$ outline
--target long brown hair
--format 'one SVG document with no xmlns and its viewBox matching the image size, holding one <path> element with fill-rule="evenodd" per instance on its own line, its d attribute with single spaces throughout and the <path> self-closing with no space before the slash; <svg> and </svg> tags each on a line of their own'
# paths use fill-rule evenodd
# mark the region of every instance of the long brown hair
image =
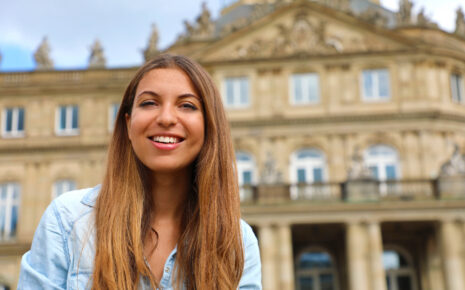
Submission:
<svg viewBox="0 0 465 290">
<path fill-rule="evenodd" d="M 114 132 L 109 146 L 108 161 L 105 177 L 95 206 L 96 240 L 96 251 L 92 282 L 92 289 L 137 289 L 140 279 L 148 279 L 153 287 L 158 286 L 145 261 L 143 251 L 145 238 L 150 234 L 151 208 L 152 203 L 148 170 L 137 158 L 129 141 L 125 118 L 125 113 L 130 115 L 137 86 L 146 73 L 154 69 L 175 68 L 183 70 L 190 78 L 202 98 L 205 124 L 205 137 L 204 144 L 194 164 L 194 175 L 191 195 L 189 195 L 184 215 L 182 233 L 177 245 L 175 284 L 178 289 L 183 284 L 189 289 L 237 289 L 243 271 L 244 261 L 240 224 L 240 215 L 238 189 L 234 164 L 235 159 L 227 120 L 219 93 L 210 76 L 199 64 L 185 57 L 166 54 L 150 61 L 139 69 L 126 89 L 117 117 Z"/>
</svg>

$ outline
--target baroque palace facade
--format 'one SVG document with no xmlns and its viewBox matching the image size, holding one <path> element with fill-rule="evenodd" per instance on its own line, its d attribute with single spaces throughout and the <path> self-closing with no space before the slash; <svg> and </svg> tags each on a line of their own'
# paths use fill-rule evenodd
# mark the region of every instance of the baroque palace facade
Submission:
<svg viewBox="0 0 465 290">
<path fill-rule="evenodd" d="M 411 0 L 400 0 L 399 12 L 388 11 L 380 6 L 378 0 L 240 0 L 224 8 L 218 19 L 212 20 L 206 6 L 194 23 L 185 22 L 186 30 L 166 51 L 191 56 L 207 68 L 219 86 L 230 119 L 237 160 L 243 216 L 253 227 L 258 237 L 261 251 L 264 289 L 365 290 L 465 290 L 465 159 L 462 155 L 465 145 L 465 16 L 458 9 L 455 32 L 443 32 L 421 12 L 413 16 Z M 0 289 L 16 288 L 21 255 L 28 250 L 36 227 L 44 210 L 54 197 L 69 189 L 91 187 L 101 182 L 113 120 L 125 87 L 137 68 L 105 68 L 104 51 L 96 41 L 86 70 L 53 71 L 46 38 L 35 54 L 38 70 L 30 72 L 0 73 Z M 144 55 L 147 59 L 161 52 L 157 49 L 158 34 L 155 26 Z"/>
</svg>

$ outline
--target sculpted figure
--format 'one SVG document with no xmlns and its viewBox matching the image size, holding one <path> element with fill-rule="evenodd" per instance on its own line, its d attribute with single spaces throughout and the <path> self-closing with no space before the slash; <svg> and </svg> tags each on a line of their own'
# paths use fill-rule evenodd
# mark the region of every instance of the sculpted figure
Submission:
<svg viewBox="0 0 465 290">
<path fill-rule="evenodd" d="M 412 12 L 413 2 L 412 2 L 409 0 L 400 0 L 399 5 L 399 11 L 397 15 L 398 15 L 399 24 L 407 24 L 407 25 L 412 23 Z"/>
<path fill-rule="evenodd" d="M 354 151 L 354 153 L 352 156 L 352 161 L 351 166 L 348 172 L 348 179 L 351 180 L 370 179 L 372 178 L 372 174 L 368 167 L 365 165 L 362 154 L 359 151 L 359 147 L 357 146 Z"/>
<path fill-rule="evenodd" d="M 106 59 L 104 55 L 103 47 L 101 45 L 99 40 L 97 39 L 94 43 L 91 48 L 91 53 L 89 59 L 89 68 L 104 68 L 106 64 Z"/>
<path fill-rule="evenodd" d="M 460 7 L 459 7 L 456 12 L 456 24 L 455 33 L 461 35 L 465 37 L 465 17 L 464 13 Z"/>
<path fill-rule="evenodd" d="M 50 57 L 50 46 L 49 46 L 47 37 L 44 37 L 41 43 L 38 48 L 34 54 L 34 59 L 36 63 L 36 69 L 39 70 L 49 70 L 53 69 L 53 62 Z"/>
<path fill-rule="evenodd" d="M 152 30 L 147 48 L 144 51 L 144 57 L 145 61 L 147 61 L 153 58 L 158 55 L 159 52 L 158 47 L 158 43 L 159 37 L 158 30 L 155 24 L 152 24 Z"/>
</svg>

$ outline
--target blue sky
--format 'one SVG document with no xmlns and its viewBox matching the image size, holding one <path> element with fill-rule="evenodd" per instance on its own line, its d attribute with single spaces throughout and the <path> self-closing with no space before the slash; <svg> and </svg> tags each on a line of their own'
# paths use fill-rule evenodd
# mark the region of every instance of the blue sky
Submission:
<svg viewBox="0 0 465 290">
<path fill-rule="evenodd" d="M 151 24 L 155 22 L 160 32 L 160 48 L 170 45 L 184 29 L 183 20 L 194 21 L 201 11 L 201 1 L 189 0 L 174 0 L 170 1 L 154 0 L 114 0 L 110 1 L 102 0 L 82 0 L 78 1 L 48 0 L 35 1 L 31 0 L 3 1 L 0 11 L 0 51 L 2 58 L 0 65 L 0 71 L 25 71 L 34 69 L 33 54 L 44 36 L 47 36 L 51 47 L 51 56 L 54 61 L 56 69 L 81 69 L 86 67 L 92 43 L 99 38 L 104 48 L 108 67 L 139 66 L 142 62 L 142 50 L 146 46 L 151 29 Z M 459 5 L 465 10 L 465 0 L 414 0 L 414 11 L 418 11 L 423 5 L 427 15 L 439 24 L 441 28 L 447 31 L 452 31 L 455 26 L 455 12 Z M 216 19 L 222 6 L 234 0 L 206 0 L 207 5 Z M 381 0 L 382 5 L 391 10 L 398 10 L 398 0 Z"/>
</svg>

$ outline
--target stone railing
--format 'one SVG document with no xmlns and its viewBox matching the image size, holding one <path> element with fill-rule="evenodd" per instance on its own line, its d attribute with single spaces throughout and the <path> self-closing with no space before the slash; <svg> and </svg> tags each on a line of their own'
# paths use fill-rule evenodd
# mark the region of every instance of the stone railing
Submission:
<svg viewBox="0 0 465 290">
<path fill-rule="evenodd" d="M 241 187 L 241 200 L 243 204 L 289 203 L 306 201 L 311 202 L 361 202 L 384 201 L 408 201 L 450 199 L 465 199 L 465 177 L 443 177 L 438 179 L 426 180 L 397 180 L 379 181 L 370 179 L 349 181 L 338 183 L 288 184 L 280 184 L 251 186 L 249 185 Z"/>
</svg>

